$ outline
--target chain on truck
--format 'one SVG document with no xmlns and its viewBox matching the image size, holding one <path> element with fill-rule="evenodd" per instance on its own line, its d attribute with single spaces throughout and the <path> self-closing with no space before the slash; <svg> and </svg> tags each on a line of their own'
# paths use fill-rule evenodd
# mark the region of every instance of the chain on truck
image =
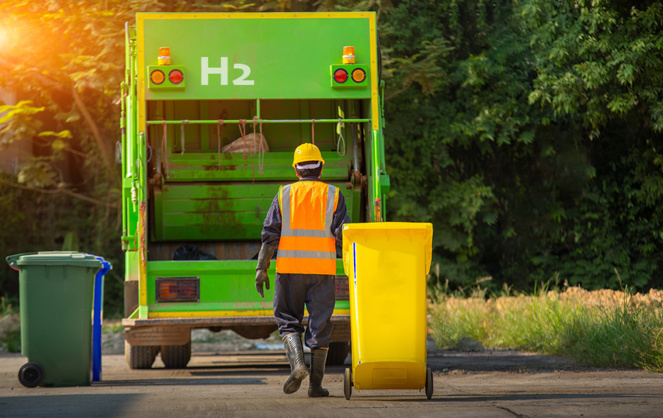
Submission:
<svg viewBox="0 0 663 418">
<path fill-rule="evenodd" d="M 262 300 L 253 286 L 262 223 L 279 186 L 297 181 L 291 166 L 293 149 L 308 141 L 319 147 L 326 162 L 322 180 L 341 189 L 352 222 L 384 221 L 384 197 L 390 186 L 384 163 L 381 66 L 375 12 L 350 13 L 137 13 L 135 27 L 126 25 L 125 80 L 122 85 L 122 164 L 123 248 L 125 252 L 125 300 L 126 358 L 132 369 L 151 368 L 159 352 L 166 368 L 185 368 L 191 357 L 191 329 L 231 330 L 249 339 L 266 338 L 277 329 L 272 308 L 273 289 Z M 350 337 L 348 286 L 341 259 L 337 259 L 336 299 L 328 364 L 342 364 L 347 354 Z M 274 278 L 275 262 L 268 273 Z"/>
</svg>

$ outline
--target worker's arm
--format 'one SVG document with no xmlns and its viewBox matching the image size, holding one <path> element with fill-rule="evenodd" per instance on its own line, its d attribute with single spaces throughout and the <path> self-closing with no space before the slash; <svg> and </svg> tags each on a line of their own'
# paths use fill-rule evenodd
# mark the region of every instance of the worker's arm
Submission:
<svg viewBox="0 0 663 418">
<path fill-rule="evenodd" d="M 278 194 L 274 199 L 268 211 L 263 224 L 263 229 L 261 235 L 261 240 L 263 244 L 267 244 L 278 248 L 281 232 L 282 219 L 279 206 Z"/>
<path fill-rule="evenodd" d="M 279 208 L 277 195 L 274 199 L 263 224 L 263 229 L 261 235 L 262 245 L 259 253 L 256 271 L 255 285 L 257 290 L 261 297 L 264 297 L 263 284 L 269 291 L 270 285 L 267 270 L 270 265 L 270 261 L 279 244 L 281 231 L 281 224 L 282 220 Z"/>
<path fill-rule="evenodd" d="M 347 208 L 345 203 L 345 199 L 342 193 L 339 193 L 339 198 L 336 210 L 333 215 L 332 222 L 331 230 L 334 235 L 336 239 L 336 248 L 337 258 L 342 258 L 342 228 L 345 223 L 350 223 L 351 221 L 347 213 Z"/>
</svg>

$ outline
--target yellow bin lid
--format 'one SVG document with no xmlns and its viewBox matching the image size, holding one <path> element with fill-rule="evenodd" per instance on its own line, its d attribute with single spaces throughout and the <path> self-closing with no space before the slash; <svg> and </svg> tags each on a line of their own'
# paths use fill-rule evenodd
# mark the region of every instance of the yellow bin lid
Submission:
<svg viewBox="0 0 663 418">
<path fill-rule="evenodd" d="M 397 244 L 401 242 L 404 244 L 411 239 L 416 239 L 423 242 L 425 254 L 425 271 L 428 272 L 430 268 L 432 252 L 433 225 L 429 223 L 395 222 L 373 222 L 369 223 L 352 223 L 344 224 L 343 229 L 343 243 L 344 263 L 349 258 L 345 255 L 350 249 L 352 242 L 360 242 L 364 245 L 368 245 L 375 246 L 378 251 L 380 246 Z"/>
</svg>

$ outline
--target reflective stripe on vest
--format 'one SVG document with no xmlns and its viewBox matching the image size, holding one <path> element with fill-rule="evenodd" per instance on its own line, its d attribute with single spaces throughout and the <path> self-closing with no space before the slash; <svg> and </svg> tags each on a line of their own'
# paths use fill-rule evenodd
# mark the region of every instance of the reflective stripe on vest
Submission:
<svg viewBox="0 0 663 418">
<path fill-rule="evenodd" d="M 336 247 L 335 238 L 331 230 L 333 214 L 337 207 L 339 190 L 335 187 L 324 183 L 312 181 L 303 181 L 291 185 L 283 186 L 279 192 L 279 204 L 282 216 L 281 238 L 279 244 L 277 259 L 277 272 L 282 273 L 319 274 L 336 274 Z"/>
</svg>

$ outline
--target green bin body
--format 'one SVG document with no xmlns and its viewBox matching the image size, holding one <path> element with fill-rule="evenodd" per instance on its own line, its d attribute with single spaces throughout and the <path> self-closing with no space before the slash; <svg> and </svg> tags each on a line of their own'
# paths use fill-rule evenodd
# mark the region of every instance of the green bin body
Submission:
<svg viewBox="0 0 663 418">
<path fill-rule="evenodd" d="M 19 282 L 22 354 L 32 363 L 38 363 L 44 371 L 40 386 L 77 386 L 90 385 L 92 376 L 92 315 L 93 293 L 95 275 L 103 265 L 95 256 L 74 252 L 40 252 L 11 256 L 6 258 L 11 266 L 19 270 Z"/>
</svg>

